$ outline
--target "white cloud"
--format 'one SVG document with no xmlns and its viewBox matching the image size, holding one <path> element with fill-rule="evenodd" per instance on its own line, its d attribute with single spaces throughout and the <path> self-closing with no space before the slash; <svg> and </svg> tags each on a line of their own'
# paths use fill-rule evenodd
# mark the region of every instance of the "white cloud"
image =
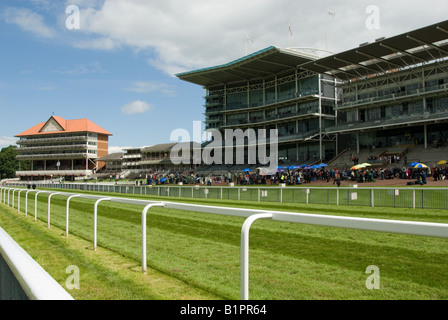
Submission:
<svg viewBox="0 0 448 320">
<path fill-rule="evenodd" d="M 381 30 L 368 30 L 365 25 L 367 17 L 366 8 L 372 4 L 372 0 L 342 0 L 338 1 L 324 0 L 320 1 L 302 0 L 298 1 L 288 0 L 231 0 L 221 1 L 199 0 L 66 0 L 65 5 L 79 5 L 82 29 L 75 33 L 65 32 L 64 22 L 67 17 L 64 10 L 52 9 L 53 14 L 58 16 L 55 30 L 45 24 L 43 16 L 28 9 L 7 8 L 2 15 L 7 22 L 17 24 L 25 30 L 44 37 L 51 37 L 56 33 L 76 48 L 99 50 L 115 50 L 121 48 L 130 48 L 141 54 L 146 54 L 148 63 L 154 67 L 170 75 L 185 71 L 222 64 L 245 55 L 248 35 L 252 42 L 247 48 L 250 53 L 270 46 L 287 47 L 290 39 L 293 47 L 306 47 L 326 49 L 326 25 L 328 25 L 328 49 L 336 53 L 354 48 L 360 44 L 383 36 L 390 37 L 414 29 L 445 20 L 448 4 L 447 0 L 434 0 L 430 2 L 398 0 L 377 0 L 373 2 L 381 11 Z M 51 7 L 52 2 L 45 0 L 32 0 L 36 8 Z M 326 14 L 327 8 L 335 13 L 335 18 Z M 293 36 L 290 38 L 289 26 L 293 31 Z"/>
<path fill-rule="evenodd" d="M 444 14 L 448 9 L 448 3 L 444 0 L 435 0 L 430 3 L 399 0 L 394 1 L 378 0 L 374 2 L 381 10 L 381 30 L 373 32 L 365 27 L 367 5 L 371 4 L 371 0 L 358 0 L 355 5 L 353 0 L 330 1 L 252 0 L 241 1 L 237 0 L 216 1 L 202 0 L 153 0 L 149 1 L 131 0 L 104 0 L 102 5 L 81 10 L 82 31 L 92 39 L 82 44 L 84 48 L 93 48 L 112 49 L 124 46 L 147 52 L 150 56 L 147 61 L 155 67 L 171 75 L 179 72 L 221 64 L 244 56 L 246 49 L 246 34 L 250 37 L 252 43 L 249 47 L 250 53 L 273 45 L 286 48 L 289 44 L 289 26 L 293 29 L 292 46 L 326 49 L 326 8 L 331 9 L 337 16 L 328 18 L 328 39 L 329 49 L 335 52 L 345 51 L 367 41 L 371 41 L 382 36 L 391 36 L 446 19 Z M 98 42 L 92 38 L 98 38 Z"/>
<path fill-rule="evenodd" d="M 3 136 L 1 137 L 0 138 L 0 148 L 10 147 L 8 146 L 12 145 L 16 145 L 17 138 Z"/>
<path fill-rule="evenodd" d="M 147 112 L 153 109 L 153 107 L 149 104 L 145 102 L 137 100 L 122 107 L 121 109 L 123 114 L 131 115 L 136 114 L 142 114 Z"/>
<path fill-rule="evenodd" d="M 28 31 L 40 37 L 51 38 L 55 36 L 56 32 L 45 24 L 43 16 L 30 10 L 26 8 L 18 8 L 8 7 L 3 11 L 2 16 L 4 20 L 8 23 L 17 25 L 23 29 L 23 30 Z"/>
</svg>

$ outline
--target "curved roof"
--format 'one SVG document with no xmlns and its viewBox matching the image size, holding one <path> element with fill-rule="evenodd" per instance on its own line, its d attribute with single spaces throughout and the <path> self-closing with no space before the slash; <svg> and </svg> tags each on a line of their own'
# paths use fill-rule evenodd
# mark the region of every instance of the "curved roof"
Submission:
<svg viewBox="0 0 448 320">
<path fill-rule="evenodd" d="M 248 81 L 256 79 L 260 79 L 290 70 L 301 64 L 318 59 L 310 55 L 306 55 L 293 50 L 283 49 L 273 46 L 267 48 L 225 64 L 213 67 L 177 74 L 176 76 L 183 80 L 206 87 L 210 87 L 216 85 L 220 85 L 243 81 Z"/>
<path fill-rule="evenodd" d="M 448 20 L 392 37 L 379 39 L 373 43 L 367 43 L 351 50 L 321 58 L 311 56 L 289 49 L 282 49 L 272 46 L 239 59 L 223 65 L 177 74 L 180 79 L 206 87 L 264 78 L 296 68 L 318 74 L 326 74 L 334 77 L 342 81 L 348 81 L 378 74 L 384 74 L 398 69 L 448 58 Z"/>
</svg>

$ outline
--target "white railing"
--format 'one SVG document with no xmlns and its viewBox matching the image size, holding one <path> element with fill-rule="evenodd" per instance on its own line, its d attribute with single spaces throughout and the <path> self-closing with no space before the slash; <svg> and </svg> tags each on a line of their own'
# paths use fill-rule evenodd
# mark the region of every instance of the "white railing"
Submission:
<svg viewBox="0 0 448 320">
<path fill-rule="evenodd" d="M 0 259 L 3 259 L 17 282 L 16 286 L 12 281 L 1 281 L 5 287 L 1 290 L 5 296 L 0 298 L 3 300 L 8 300 L 12 298 L 10 295 L 16 295 L 15 299 L 20 299 L 23 294 L 30 300 L 73 300 L 73 298 L 36 262 L 0 227 Z M 8 275 L 1 274 L 2 280 Z"/>
<path fill-rule="evenodd" d="M 55 195 L 67 197 L 70 199 L 74 197 L 97 200 L 94 207 L 94 250 L 96 250 L 97 236 L 97 216 L 98 204 L 102 201 L 108 201 L 143 206 L 141 225 L 142 231 L 141 243 L 142 245 L 142 272 L 146 272 L 147 268 L 146 247 L 147 242 L 146 235 L 146 228 L 147 214 L 150 209 L 154 207 L 223 215 L 242 217 L 246 218 L 241 231 L 241 300 L 249 300 L 249 232 L 252 225 L 256 220 L 263 219 L 270 219 L 276 221 L 352 229 L 393 233 L 442 238 L 448 238 L 448 224 L 377 219 L 322 215 L 260 210 L 220 207 L 190 204 L 161 201 L 153 201 L 113 197 L 108 197 L 85 194 L 79 194 L 45 191 L 51 194 L 48 196 L 48 226 L 50 229 L 50 203 L 51 197 Z M 66 235 L 68 238 L 69 222 L 69 200 L 67 200 L 66 209 Z M 12 191 L 13 193 L 21 189 L 0 188 L 0 192 L 6 193 Z"/>
<path fill-rule="evenodd" d="M 190 198 L 226 200 L 290 203 L 317 204 L 346 206 L 392 207 L 396 208 L 429 209 L 435 209 L 448 210 L 448 188 L 400 187 L 360 187 L 356 184 L 351 187 L 310 187 L 306 185 L 299 187 L 249 186 L 230 187 L 226 186 L 204 186 L 200 185 L 184 186 L 163 185 L 153 186 L 141 186 L 120 184 L 116 185 L 104 183 L 56 183 L 52 184 L 46 183 L 36 183 L 39 188 L 92 191 L 97 192 L 117 193 L 158 196 L 177 198 Z M 26 183 L 14 182 L 16 183 L 8 183 L 8 187 L 24 187 Z"/>
</svg>

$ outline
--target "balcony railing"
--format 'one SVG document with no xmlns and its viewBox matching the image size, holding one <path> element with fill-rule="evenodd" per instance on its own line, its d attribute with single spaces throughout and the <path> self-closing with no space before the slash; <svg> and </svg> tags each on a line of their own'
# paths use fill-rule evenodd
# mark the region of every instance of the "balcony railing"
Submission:
<svg viewBox="0 0 448 320">
<path fill-rule="evenodd" d="M 391 117 L 374 120 L 363 122 L 353 122 L 342 124 L 336 126 L 330 127 L 325 130 L 328 133 L 332 133 L 344 131 L 352 131 L 361 129 L 370 128 L 390 126 L 403 124 L 418 123 L 423 123 L 428 121 L 439 120 L 448 120 L 448 108 L 444 108 L 431 112 L 427 111 L 419 113 L 411 114 L 404 114 L 400 116 L 396 117 Z"/>
<path fill-rule="evenodd" d="M 243 119 L 233 120 L 227 121 L 227 125 L 224 127 L 241 125 L 258 124 L 262 124 L 270 122 L 275 122 L 279 120 L 287 119 L 300 118 L 311 116 L 315 116 L 319 115 L 319 107 L 313 107 L 309 108 L 303 109 L 296 112 L 289 112 L 274 114 L 264 117 L 251 117 L 248 119 Z M 323 114 L 323 116 L 334 116 L 334 114 Z"/>
<path fill-rule="evenodd" d="M 264 103 L 261 101 L 248 104 L 249 103 L 231 103 L 227 104 L 225 112 L 233 112 L 236 110 L 244 110 L 264 108 L 278 106 L 287 105 L 293 103 L 302 103 L 318 99 L 319 97 L 318 92 L 308 92 L 300 94 L 300 93 L 289 95 L 291 96 L 280 97 L 277 99 L 269 99 L 264 101 Z"/>
<path fill-rule="evenodd" d="M 36 160 L 55 159 L 78 159 L 82 158 L 84 159 L 88 157 L 95 157 L 97 156 L 93 154 L 83 153 L 63 153 L 59 154 L 43 154 L 23 155 L 18 155 L 15 159 L 22 160 Z"/>
<path fill-rule="evenodd" d="M 430 93 L 444 92 L 448 92 L 448 84 L 439 85 L 423 88 L 413 90 L 409 90 L 397 93 L 386 95 L 379 96 L 353 101 L 344 102 L 340 105 L 338 109 L 342 109 L 347 108 L 356 107 L 368 104 L 372 104 L 381 103 L 392 100 L 396 100 L 410 98 Z"/>
<path fill-rule="evenodd" d="M 123 159 L 139 159 L 143 156 L 140 154 L 132 154 L 130 155 L 125 155 L 124 154 Z"/>
<path fill-rule="evenodd" d="M 85 144 L 80 144 L 75 145 L 65 145 L 47 146 L 27 147 L 21 146 L 18 150 L 19 153 L 22 152 L 45 151 L 60 150 L 65 150 L 84 149 L 82 148 L 87 149 L 87 145 Z"/>
<path fill-rule="evenodd" d="M 83 141 L 87 141 L 88 140 L 88 136 L 83 135 L 81 136 L 60 137 L 36 138 L 37 139 L 31 138 L 29 138 L 25 140 L 19 140 L 18 139 L 17 144 L 21 145 L 25 145 L 39 143 L 63 142 Z"/>
</svg>

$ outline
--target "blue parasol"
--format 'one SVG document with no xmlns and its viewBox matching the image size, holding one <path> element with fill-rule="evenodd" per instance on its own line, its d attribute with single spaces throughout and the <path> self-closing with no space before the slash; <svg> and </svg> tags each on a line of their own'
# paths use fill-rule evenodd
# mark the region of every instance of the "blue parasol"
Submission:
<svg viewBox="0 0 448 320">
<path fill-rule="evenodd" d="M 428 168 L 425 164 L 419 163 L 418 164 L 413 167 L 415 168 Z"/>
</svg>

